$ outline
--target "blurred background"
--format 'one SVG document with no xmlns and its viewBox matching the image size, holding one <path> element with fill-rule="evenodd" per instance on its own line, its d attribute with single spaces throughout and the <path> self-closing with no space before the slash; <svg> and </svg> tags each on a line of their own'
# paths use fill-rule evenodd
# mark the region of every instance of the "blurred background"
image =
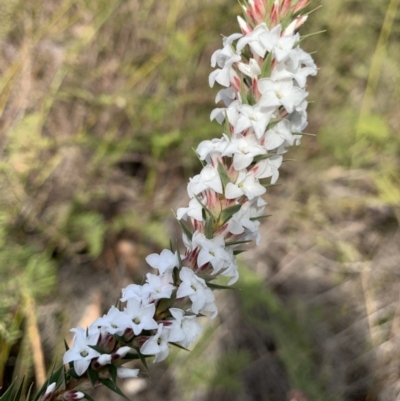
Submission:
<svg viewBox="0 0 400 401">
<path fill-rule="evenodd" d="M 242 12 L 235 0 L 113 0 L 30 0 L 0 0 L 0 386 L 5 390 L 13 380 L 24 375 L 41 384 L 54 363 L 60 364 L 64 338 L 70 341 L 69 328 L 88 325 L 117 301 L 121 288 L 134 281 L 141 282 L 147 270 L 143 257 L 168 245 L 169 239 L 181 237 L 170 209 L 187 205 L 186 181 L 201 168 L 192 150 L 202 140 L 221 136 L 222 127 L 208 121 L 217 89 L 208 88 L 211 52 L 221 47 L 221 37 L 238 31 L 236 16 Z M 303 41 L 301 46 L 312 54 L 321 70 L 309 83 L 309 129 L 316 137 L 305 137 L 282 168 L 280 184 L 267 192 L 269 218 L 262 226 L 261 246 L 242 255 L 240 291 L 219 294 L 220 317 L 208 325 L 192 353 L 174 352 L 166 362 L 150 367 L 150 379 L 126 380 L 120 385 L 129 397 L 144 400 L 389 401 L 400 400 L 400 135 L 399 101 L 400 97 L 400 27 L 399 0 L 324 0 L 312 2 L 308 10 L 323 5 L 311 15 L 301 34 L 324 31 Z M 110 392 L 97 391 L 96 400 L 114 399 Z"/>
</svg>

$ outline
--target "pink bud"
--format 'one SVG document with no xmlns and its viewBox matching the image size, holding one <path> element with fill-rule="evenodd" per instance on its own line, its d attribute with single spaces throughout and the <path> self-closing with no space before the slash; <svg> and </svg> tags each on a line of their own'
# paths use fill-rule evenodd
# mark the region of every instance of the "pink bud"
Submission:
<svg viewBox="0 0 400 401">
<path fill-rule="evenodd" d="M 237 19 L 242 32 L 245 35 L 251 32 L 252 32 L 252 28 L 250 26 L 242 17 L 238 16 Z"/>
<path fill-rule="evenodd" d="M 295 13 L 299 11 L 307 6 L 310 0 L 301 0 L 295 5 L 294 10 Z"/>
<path fill-rule="evenodd" d="M 85 394 L 79 391 L 69 391 L 63 394 L 63 399 L 67 401 L 70 401 L 79 400 L 83 398 L 84 398 Z"/>
</svg>

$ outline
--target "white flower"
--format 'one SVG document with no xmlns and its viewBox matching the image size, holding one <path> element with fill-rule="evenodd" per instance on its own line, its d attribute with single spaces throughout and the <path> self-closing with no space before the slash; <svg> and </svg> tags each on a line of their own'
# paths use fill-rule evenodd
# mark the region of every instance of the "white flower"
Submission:
<svg viewBox="0 0 400 401">
<path fill-rule="evenodd" d="M 244 136 L 240 134 L 234 134 L 231 139 L 229 144 L 222 155 L 225 156 L 233 156 L 233 166 L 237 171 L 242 170 L 246 168 L 253 162 L 253 158 L 258 155 L 265 154 L 266 150 L 261 146 L 259 144 L 256 138 L 253 134 L 248 134 Z"/>
<path fill-rule="evenodd" d="M 207 189 L 211 189 L 218 193 L 222 193 L 223 192 L 221 180 L 219 175 L 216 169 L 209 165 L 207 165 L 202 169 L 201 173 L 190 179 L 190 181 L 187 188 L 190 199 Z"/>
<path fill-rule="evenodd" d="M 246 75 L 253 79 L 258 77 L 261 73 L 261 69 L 260 69 L 259 65 L 255 59 L 251 58 L 248 64 L 242 63 L 242 62 L 238 64 L 238 67 L 241 72 Z"/>
<path fill-rule="evenodd" d="M 241 38 L 238 42 L 236 48 L 237 52 L 241 52 L 244 47 L 248 45 L 254 53 L 263 58 L 265 56 L 267 49 L 260 39 L 260 36 L 264 33 L 269 31 L 265 23 L 256 26 L 254 30 Z"/>
<path fill-rule="evenodd" d="M 239 211 L 233 215 L 229 221 L 228 225 L 228 229 L 232 234 L 237 235 L 241 234 L 247 229 L 252 232 L 256 232 L 258 229 L 259 222 L 250 220 L 252 216 L 251 215 L 251 209 L 250 202 L 245 202 Z"/>
<path fill-rule="evenodd" d="M 92 324 L 92 326 L 100 327 L 104 330 L 111 334 L 122 335 L 125 330 L 128 326 L 128 323 L 122 324 L 122 327 L 120 322 L 128 322 L 129 317 L 123 312 L 122 312 L 116 307 L 112 306 L 106 315 L 95 320 Z"/>
<path fill-rule="evenodd" d="M 294 138 L 290 131 L 290 122 L 286 119 L 281 121 L 277 124 L 267 131 L 264 137 L 264 145 L 267 150 L 272 150 L 277 148 L 283 144 L 289 145 L 293 145 Z"/>
<path fill-rule="evenodd" d="M 196 340 L 197 336 L 202 332 L 202 326 L 197 322 L 197 317 L 193 315 L 189 316 L 185 316 L 185 312 L 181 309 L 173 308 L 169 308 L 170 312 L 174 319 L 169 327 L 170 329 L 169 342 L 177 342 L 181 345 L 186 348 L 192 343 Z"/>
<path fill-rule="evenodd" d="M 193 218 L 199 221 L 203 221 L 203 217 L 202 213 L 203 209 L 203 205 L 196 198 L 192 198 L 189 203 L 189 207 L 185 208 L 179 208 L 177 211 L 177 216 L 178 220 L 184 219 L 186 221 L 188 216 Z"/>
<path fill-rule="evenodd" d="M 111 363 L 112 357 L 112 355 L 108 354 L 103 354 L 98 357 L 97 361 L 101 367 L 102 366 L 103 366 Z"/>
<path fill-rule="evenodd" d="M 204 280 L 196 276 L 194 272 L 190 269 L 186 267 L 182 267 L 180 274 L 180 278 L 182 282 L 179 287 L 177 293 L 177 298 L 183 298 L 188 296 L 192 302 L 192 306 L 191 309 L 193 313 L 197 314 L 207 306 L 211 308 L 210 304 L 214 304 L 215 298 L 213 293 L 207 286 Z M 212 314 L 216 315 L 215 310 Z"/>
<path fill-rule="evenodd" d="M 192 239 L 192 247 L 199 247 L 200 249 L 197 259 L 197 263 L 199 267 L 201 267 L 209 262 L 212 265 L 214 274 L 229 266 L 233 259 L 233 255 L 230 254 L 225 248 L 225 243 L 222 235 L 215 237 L 211 239 L 207 239 L 203 233 L 195 232 Z"/>
<path fill-rule="evenodd" d="M 239 174 L 235 184 L 231 182 L 227 184 L 225 191 L 225 197 L 228 199 L 235 199 L 240 197 L 244 195 L 250 200 L 265 193 L 266 189 L 260 184 L 252 171 L 248 172 L 248 174 L 245 170 L 241 170 Z"/>
<path fill-rule="evenodd" d="M 171 283 L 173 282 L 172 275 L 170 272 L 159 275 L 158 276 L 150 273 L 146 274 L 147 280 L 145 281 L 149 284 L 151 291 L 150 295 L 151 295 L 152 300 L 166 298 L 170 298 L 172 293 L 175 288 Z"/>
<path fill-rule="evenodd" d="M 91 348 L 90 345 L 96 345 L 98 341 L 99 337 L 99 333 L 87 336 L 85 330 L 81 328 L 75 328 L 70 330 L 75 333 L 72 349 L 71 348 L 65 352 L 63 359 L 64 364 L 72 362 L 74 363 L 74 368 L 77 375 L 79 376 L 83 375 L 88 368 L 90 364 L 92 359 L 100 356 L 100 353 Z"/>
<path fill-rule="evenodd" d="M 176 252 L 174 253 L 167 249 L 163 249 L 160 254 L 151 254 L 146 257 L 146 262 L 152 267 L 158 270 L 160 274 L 162 274 L 168 271 L 172 271 L 176 267 L 179 265 L 178 257 Z"/>
<path fill-rule="evenodd" d="M 264 178 L 271 177 L 271 184 L 275 184 L 279 176 L 279 172 L 278 168 L 279 168 L 282 162 L 282 155 L 277 155 L 258 162 L 252 169 L 258 179 Z"/>
<path fill-rule="evenodd" d="M 143 330 L 151 330 L 157 328 L 157 322 L 153 319 L 155 311 L 155 304 L 150 304 L 143 307 L 140 302 L 133 298 L 132 298 L 127 301 L 127 306 L 124 310 L 129 317 L 129 326 L 133 331 L 135 335 L 139 335 Z"/>
<path fill-rule="evenodd" d="M 211 156 L 214 154 L 221 154 L 225 149 L 228 143 L 228 139 L 225 134 L 222 138 L 202 141 L 197 147 L 196 152 L 199 156 L 200 160 L 205 160 L 210 163 Z"/>
<path fill-rule="evenodd" d="M 139 370 L 140 369 L 134 369 L 123 367 L 117 367 L 117 377 L 123 379 L 130 378 L 134 378 L 138 376 Z"/>
<path fill-rule="evenodd" d="M 56 382 L 54 382 L 50 384 L 47 388 L 43 396 L 43 397 L 45 400 L 47 396 L 51 395 L 54 391 L 56 387 Z"/>
<path fill-rule="evenodd" d="M 138 301 L 143 305 L 147 305 L 150 301 L 149 297 L 150 293 L 150 288 L 148 284 L 140 285 L 135 284 L 131 284 L 126 287 L 127 288 L 122 289 L 122 296 L 120 300 L 123 302 L 127 301 L 132 298 L 136 299 Z"/>
<path fill-rule="evenodd" d="M 277 81 L 275 81 L 269 78 L 263 78 L 258 81 L 258 86 L 262 96 L 260 100 L 260 105 L 262 106 L 278 105 L 282 105 L 288 113 L 292 113 L 302 102 L 307 97 L 308 93 L 298 87 L 294 86 L 292 79 L 284 79 Z"/>
<path fill-rule="evenodd" d="M 234 133 L 240 133 L 246 130 L 251 127 L 254 131 L 257 137 L 257 138 L 261 138 L 265 132 L 267 126 L 275 110 L 276 104 L 257 104 L 253 106 L 243 104 L 239 108 L 239 115 L 234 125 L 231 120 L 229 120 L 234 127 Z"/>
<path fill-rule="evenodd" d="M 141 347 L 140 352 L 145 355 L 155 355 L 155 358 L 153 362 L 159 362 L 163 360 L 168 356 L 169 352 L 168 341 L 169 333 L 169 329 L 160 324 L 157 331 L 156 335 L 150 337 Z"/>
</svg>

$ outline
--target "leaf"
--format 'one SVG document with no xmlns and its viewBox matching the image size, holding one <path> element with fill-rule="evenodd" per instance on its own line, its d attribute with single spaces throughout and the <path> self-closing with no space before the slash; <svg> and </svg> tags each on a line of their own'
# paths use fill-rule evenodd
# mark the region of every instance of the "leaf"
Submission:
<svg viewBox="0 0 400 401">
<path fill-rule="evenodd" d="M 172 245 L 172 240 L 170 237 L 170 249 L 172 253 L 174 253 L 173 244 Z"/>
<path fill-rule="evenodd" d="M 235 256 L 240 254 L 246 251 L 247 250 L 234 250 L 233 252 L 233 256 L 234 254 Z"/>
<path fill-rule="evenodd" d="M 24 380 L 25 382 L 25 377 L 22 378 L 24 379 L 22 379 L 19 387 L 16 394 L 15 395 L 13 399 L 13 401 L 19 401 L 21 397 L 23 388 Z"/>
<path fill-rule="evenodd" d="M 229 207 L 223 210 L 222 211 L 220 215 L 220 219 L 222 222 L 222 224 L 224 224 L 236 213 L 240 210 L 242 206 L 241 204 L 237 204 Z"/>
<path fill-rule="evenodd" d="M 226 187 L 226 186 L 230 181 L 229 177 L 228 176 L 225 168 L 221 162 L 219 160 L 218 165 L 218 172 L 220 176 L 220 178 L 224 188 Z"/>
<path fill-rule="evenodd" d="M 247 94 L 247 99 L 249 104 L 252 105 L 256 104 L 257 103 L 252 90 L 253 89 L 249 89 L 248 93 Z"/>
<path fill-rule="evenodd" d="M 110 364 L 106 366 L 110 374 L 111 378 L 115 385 L 116 385 L 117 373 L 117 369 L 115 365 Z"/>
<path fill-rule="evenodd" d="M 225 113 L 225 118 L 224 123 L 225 131 L 224 133 L 228 135 L 231 131 L 230 130 L 230 124 L 228 118 L 226 110 Z"/>
<path fill-rule="evenodd" d="M 204 233 L 207 239 L 211 239 L 213 238 L 213 234 L 214 224 L 215 221 L 213 216 L 209 216 L 206 220 L 205 228 L 204 229 Z"/>
<path fill-rule="evenodd" d="M 191 351 L 186 348 L 174 342 L 170 342 L 168 343 L 176 347 L 189 352 Z"/>
<path fill-rule="evenodd" d="M 235 245 L 249 243 L 253 241 L 251 240 L 245 240 L 243 241 L 227 242 L 226 241 L 225 246 L 233 246 Z"/>
<path fill-rule="evenodd" d="M 263 78 L 270 77 L 271 73 L 272 59 L 272 53 L 270 52 L 263 62 L 261 69 L 261 77 Z"/>
<path fill-rule="evenodd" d="M 121 396 L 127 400 L 130 401 L 128 397 L 120 390 L 118 386 L 114 384 L 112 380 L 107 378 L 100 378 L 99 381 L 101 383 L 112 391 Z"/>
<path fill-rule="evenodd" d="M 221 289 L 238 290 L 238 289 L 233 287 L 227 286 L 211 283 L 206 283 L 209 288 L 215 290 Z"/>
<path fill-rule="evenodd" d="M 102 347 L 95 345 L 90 345 L 88 346 L 101 354 L 105 354 L 106 352 Z"/>
<path fill-rule="evenodd" d="M 11 401 L 11 397 L 12 393 L 15 383 L 15 381 L 14 381 L 3 395 L 0 397 L 0 401 Z"/>
<path fill-rule="evenodd" d="M 273 215 L 261 215 L 263 216 L 253 217 L 249 219 L 252 221 L 259 220 L 265 218 L 267 218 Z"/>
<path fill-rule="evenodd" d="M 25 399 L 25 401 L 30 401 L 31 394 L 34 386 L 34 383 L 30 383 L 32 384 L 30 385 L 27 393 Z"/>
<path fill-rule="evenodd" d="M 178 220 L 178 222 L 180 225 L 182 229 L 185 234 L 189 239 L 191 242 L 193 235 L 188 228 L 184 225 L 182 221 Z"/>
<path fill-rule="evenodd" d="M 164 298 L 160 299 L 157 305 L 157 313 L 159 312 L 163 312 L 170 308 L 172 306 L 176 299 L 176 291 L 173 291 L 170 298 Z"/>
<path fill-rule="evenodd" d="M 116 340 L 124 345 L 128 344 L 127 343 L 124 338 L 116 334 L 113 334 L 109 333 L 111 337 L 115 338 Z"/>
<path fill-rule="evenodd" d="M 123 360 L 135 360 L 140 359 L 139 355 L 137 354 L 129 353 L 125 355 L 122 359 Z"/>
<path fill-rule="evenodd" d="M 268 154 L 262 155 L 258 155 L 253 158 L 254 162 L 256 162 L 267 159 L 268 158 L 270 158 L 278 155 L 274 153 L 270 153 Z"/>
<path fill-rule="evenodd" d="M 194 196 L 198 202 L 207 213 L 211 216 L 213 216 L 212 212 L 201 202 L 200 198 L 196 195 L 194 195 Z"/>
<path fill-rule="evenodd" d="M 146 370 L 148 371 L 148 368 L 146 358 L 143 354 L 141 354 L 139 349 L 137 347 L 136 350 L 138 354 L 140 360 L 143 364 Z"/>
<path fill-rule="evenodd" d="M 97 382 L 99 378 L 99 376 L 98 372 L 89 367 L 88 371 L 87 369 L 88 376 L 93 387 L 94 387 Z"/>
<path fill-rule="evenodd" d="M 296 132 L 292 132 L 293 135 L 298 135 L 311 136 L 315 137 L 317 136 L 316 134 L 308 133 Z"/>
<path fill-rule="evenodd" d="M 194 148 L 192 147 L 191 149 L 193 150 L 196 155 L 196 156 L 200 162 L 203 168 L 204 167 L 206 166 L 206 163 L 202 160 L 200 158 L 198 154 Z"/>
<path fill-rule="evenodd" d="M 70 368 L 67 372 L 67 375 L 73 378 L 74 379 L 78 380 L 81 377 L 76 373 L 74 368 Z"/>
</svg>

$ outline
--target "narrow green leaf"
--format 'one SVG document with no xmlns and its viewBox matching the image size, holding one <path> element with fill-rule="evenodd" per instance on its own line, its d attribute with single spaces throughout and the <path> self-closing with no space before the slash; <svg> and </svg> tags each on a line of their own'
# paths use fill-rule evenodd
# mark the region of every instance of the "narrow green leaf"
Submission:
<svg viewBox="0 0 400 401">
<path fill-rule="evenodd" d="M 247 99 L 249 104 L 252 105 L 256 104 L 257 103 L 253 93 L 253 90 L 251 89 L 250 88 L 247 94 Z"/>
<path fill-rule="evenodd" d="M 239 241 L 231 242 L 227 242 L 226 241 L 225 246 L 233 246 L 235 245 L 249 243 L 253 241 L 251 240 L 246 240 L 244 241 Z"/>
<path fill-rule="evenodd" d="M 296 135 L 312 136 L 315 137 L 318 135 L 310 133 L 308 133 L 294 132 L 291 134 Z"/>
<path fill-rule="evenodd" d="M 74 379 L 78 380 L 81 377 L 76 373 L 74 368 L 70 368 L 67 372 L 67 375 L 73 378 Z"/>
<path fill-rule="evenodd" d="M 157 304 L 157 312 L 163 312 L 170 308 L 172 306 L 176 299 L 176 291 L 177 290 L 173 291 L 170 298 L 161 298 Z"/>
<path fill-rule="evenodd" d="M 99 376 L 98 372 L 94 370 L 90 367 L 89 367 L 88 371 L 87 369 L 88 376 L 93 387 L 94 387 L 97 382 L 99 378 Z"/>
<path fill-rule="evenodd" d="M 172 240 L 170 237 L 170 249 L 172 253 L 174 253 L 173 244 L 172 245 Z"/>
<path fill-rule="evenodd" d="M 191 149 L 193 150 L 196 156 L 200 162 L 203 168 L 204 166 L 205 168 L 206 163 L 202 160 L 200 158 L 195 149 L 192 147 Z"/>
<path fill-rule="evenodd" d="M 25 399 L 25 401 L 30 401 L 31 399 L 31 395 L 34 385 L 34 383 L 30 383 L 32 384 L 30 385 L 27 393 Z"/>
<path fill-rule="evenodd" d="M 69 347 L 65 339 L 64 340 L 64 345 L 67 352 L 69 349 Z"/>
<path fill-rule="evenodd" d="M 307 38 L 323 33 L 327 32 L 327 30 L 322 30 L 320 31 L 319 31 L 305 35 L 301 36 L 300 42 Z M 298 45 L 296 43 L 295 46 L 293 48 Z"/>
<path fill-rule="evenodd" d="M 267 218 L 273 215 L 260 215 L 262 216 L 254 217 L 250 218 L 251 221 L 259 220 L 265 218 Z"/>
<path fill-rule="evenodd" d="M 125 356 L 121 359 L 125 361 L 132 360 L 136 360 L 140 359 L 138 354 L 129 353 L 125 355 Z"/>
<path fill-rule="evenodd" d="M 261 68 L 261 77 L 263 78 L 270 77 L 271 73 L 272 59 L 272 53 L 270 52 L 264 60 L 264 61 Z"/>
<path fill-rule="evenodd" d="M 191 242 L 193 235 L 190 231 L 183 223 L 181 220 L 178 220 L 178 222 L 180 225 L 182 229 L 185 234 L 189 239 Z"/>
<path fill-rule="evenodd" d="M 283 159 L 282 162 L 294 161 L 298 161 L 295 159 Z"/>
<path fill-rule="evenodd" d="M 116 340 L 124 345 L 128 344 L 127 343 L 124 338 L 116 334 L 113 334 L 109 333 L 111 337 L 115 338 Z"/>
<path fill-rule="evenodd" d="M 207 239 L 211 239 L 213 238 L 213 234 L 214 224 L 215 221 L 213 216 L 209 216 L 206 220 L 205 228 L 204 229 L 204 233 Z"/>
<path fill-rule="evenodd" d="M 99 380 L 101 383 L 112 391 L 121 396 L 127 400 L 130 401 L 128 397 L 120 390 L 118 386 L 114 384 L 112 380 L 107 378 L 100 378 Z"/>
<path fill-rule="evenodd" d="M 233 287 L 227 286 L 211 283 L 206 283 L 209 288 L 214 290 L 223 289 L 234 290 L 238 290 L 238 289 Z"/>
<path fill-rule="evenodd" d="M 236 213 L 240 210 L 242 206 L 241 204 L 237 204 L 229 207 L 223 210 L 220 215 L 220 219 L 222 222 L 222 224 L 224 224 Z"/>
<path fill-rule="evenodd" d="M 220 176 L 222 184 L 225 189 L 226 185 L 230 182 L 230 180 L 228 176 L 225 168 L 221 162 L 219 162 L 218 165 L 218 172 Z"/>
<path fill-rule="evenodd" d="M 102 347 L 95 345 L 90 345 L 88 346 L 101 354 L 105 354 L 106 352 Z"/>
<path fill-rule="evenodd" d="M 180 252 L 179 253 L 179 249 L 177 249 L 177 254 L 179 266 L 179 269 L 181 269 L 183 265 Z"/>
<path fill-rule="evenodd" d="M 205 211 L 207 213 L 209 214 L 207 215 L 213 216 L 212 212 L 201 202 L 200 198 L 196 195 L 194 195 L 199 204 L 200 204 Z"/>
<path fill-rule="evenodd" d="M 7 390 L 0 398 L 0 401 L 11 401 L 11 396 L 15 385 L 15 381 L 14 381 Z"/>
<path fill-rule="evenodd" d="M 115 365 L 110 364 L 108 365 L 107 366 L 108 372 L 110 373 L 111 379 L 114 383 L 116 386 L 117 373 L 117 369 Z"/>
<path fill-rule="evenodd" d="M 247 250 L 234 250 L 233 252 L 233 256 L 234 254 L 235 256 L 240 254 L 246 251 Z"/>
<path fill-rule="evenodd" d="M 276 153 L 271 153 L 263 155 L 258 155 L 253 158 L 253 161 L 256 162 L 267 159 L 278 155 L 274 154 Z"/>
<path fill-rule="evenodd" d="M 174 342 L 170 342 L 168 343 L 176 347 L 189 352 L 191 351 L 186 348 Z"/>
<path fill-rule="evenodd" d="M 137 348 L 134 349 L 137 351 L 137 352 L 140 360 L 143 364 L 146 370 L 148 371 L 148 368 L 146 358 L 143 354 L 141 354 L 139 349 Z M 149 357 L 152 355 L 148 356 Z"/>
</svg>

